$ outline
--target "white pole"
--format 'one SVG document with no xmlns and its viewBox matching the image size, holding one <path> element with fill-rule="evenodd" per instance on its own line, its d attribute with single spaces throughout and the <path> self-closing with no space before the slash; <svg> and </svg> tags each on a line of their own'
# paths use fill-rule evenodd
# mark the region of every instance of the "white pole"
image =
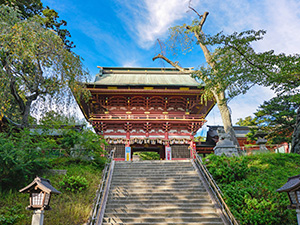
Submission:
<svg viewBox="0 0 300 225">
<path fill-rule="evenodd" d="M 300 209 L 298 208 L 296 209 L 297 217 L 298 225 L 300 225 Z"/>
<path fill-rule="evenodd" d="M 44 210 L 34 210 L 32 218 L 32 225 L 43 225 L 44 215 Z"/>
</svg>

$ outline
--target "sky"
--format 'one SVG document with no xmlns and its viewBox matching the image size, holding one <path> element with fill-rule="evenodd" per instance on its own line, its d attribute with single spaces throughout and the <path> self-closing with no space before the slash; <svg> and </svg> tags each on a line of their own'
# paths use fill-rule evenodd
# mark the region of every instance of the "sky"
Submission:
<svg viewBox="0 0 300 225">
<path fill-rule="evenodd" d="M 168 27 L 189 23 L 198 16 L 188 8 L 189 0 L 64 0 L 42 0 L 44 5 L 54 9 L 59 13 L 60 18 L 68 22 L 67 28 L 72 35 L 71 39 L 76 45 L 74 52 L 78 54 L 84 59 L 84 63 L 93 78 L 98 71 L 97 66 L 112 67 L 171 67 L 167 64 L 157 59 L 154 63 L 151 59 L 161 51 L 156 39 L 166 40 L 168 36 Z M 209 15 L 203 29 L 206 34 L 215 34 L 222 31 L 228 34 L 251 29 L 257 30 L 262 29 L 268 31 L 263 40 L 254 44 L 254 49 L 259 52 L 273 49 L 277 53 L 284 53 L 289 54 L 300 53 L 300 0 L 193 0 L 190 5 L 201 14 L 208 10 Z M 244 118 L 252 115 L 262 103 L 275 95 L 269 88 L 255 86 L 245 94 L 236 97 L 229 102 L 233 123 L 236 123 L 239 118 Z M 197 67 L 206 63 L 200 49 L 195 47 L 189 54 L 167 55 L 171 60 L 178 61 L 182 67 Z M 206 119 L 209 125 L 223 125 L 216 105 Z"/>
</svg>

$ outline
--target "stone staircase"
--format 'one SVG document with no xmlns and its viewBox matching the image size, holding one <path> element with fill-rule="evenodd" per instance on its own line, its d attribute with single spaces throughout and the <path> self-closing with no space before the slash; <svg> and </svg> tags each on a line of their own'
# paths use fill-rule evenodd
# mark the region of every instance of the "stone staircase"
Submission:
<svg viewBox="0 0 300 225">
<path fill-rule="evenodd" d="M 115 162 L 113 174 L 103 220 L 104 225 L 112 224 L 133 225 L 139 224 L 148 225 L 169 225 L 174 224 L 178 225 L 183 224 L 187 225 L 191 224 L 206 225 L 220 225 L 224 223 L 213 204 L 211 199 L 207 191 L 201 181 L 198 174 L 189 160 L 183 161 L 161 161 Z"/>
</svg>

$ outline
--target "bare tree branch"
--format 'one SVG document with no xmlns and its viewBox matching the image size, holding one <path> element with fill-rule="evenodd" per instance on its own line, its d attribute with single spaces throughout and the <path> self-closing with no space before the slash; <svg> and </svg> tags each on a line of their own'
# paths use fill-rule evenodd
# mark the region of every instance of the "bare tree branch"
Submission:
<svg viewBox="0 0 300 225">
<path fill-rule="evenodd" d="M 200 19 L 204 16 L 202 15 L 201 15 L 192 7 L 191 6 L 191 0 L 189 3 L 189 7 L 188 5 L 189 9 L 190 9 L 196 13 Z"/>
<path fill-rule="evenodd" d="M 159 58 L 163 59 L 164 60 L 171 65 L 180 71 L 184 73 L 190 73 L 193 71 L 190 69 L 186 69 L 178 65 L 179 64 L 170 60 L 166 57 L 161 54 L 156 55 L 158 56 L 153 57 L 152 61 L 153 60 L 154 61 Z"/>
</svg>

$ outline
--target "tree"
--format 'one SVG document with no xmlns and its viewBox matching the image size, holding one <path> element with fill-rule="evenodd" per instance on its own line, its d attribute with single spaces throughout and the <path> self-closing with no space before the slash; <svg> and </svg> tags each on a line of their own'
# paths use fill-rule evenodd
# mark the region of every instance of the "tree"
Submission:
<svg viewBox="0 0 300 225">
<path fill-rule="evenodd" d="M 271 51 L 260 53 L 256 53 L 251 46 L 252 42 L 260 40 L 266 32 L 262 30 L 256 31 L 250 30 L 239 33 L 234 33 L 230 35 L 226 35 L 221 32 L 213 36 L 205 34 L 203 30 L 203 26 L 208 16 L 208 11 L 201 15 L 193 8 L 189 6 L 190 9 L 195 12 L 198 18 L 193 21 L 191 25 L 187 25 L 177 26 L 170 28 L 169 48 L 178 51 L 190 51 L 194 44 L 198 46 L 202 49 L 207 65 L 200 66 L 197 70 L 191 71 L 180 66 L 179 64 L 172 61 L 162 54 L 159 54 L 152 59 L 161 58 L 179 70 L 185 73 L 193 73 L 194 76 L 200 78 L 205 84 L 205 97 L 214 98 L 220 111 L 224 127 L 226 133 L 229 133 L 232 139 L 237 146 L 238 144 L 232 125 L 230 111 L 227 104 L 229 99 L 239 94 L 244 93 L 256 83 L 261 83 L 259 77 L 264 76 L 275 71 L 274 64 L 277 60 L 276 55 Z"/>
<path fill-rule="evenodd" d="M 300 91 L 299 89 L 300 85 L 300 55 L 297 54 L 286 56 L 283 53 L 278 56 L 280 63 L 281 64 L 277 64 L 277 71 L 280 71 L 280 73 L 275 73 L 270 76 L 266 76 L 262 77 L 265 86 L 270 86 L 276 92 L 279 97 L 285 95 L 290 96 L 291 101 L 296 103 L 294 109 L 294 113 L 296 110 L 296 115 L 293 134 L 292 137 L 292 141 L 291 152 L 300 154 L 300 103 L 299 105 Z"/>
<path fill-rule="evenodd" d="M 19 10 L 19 15 L 18 15 L 20 19 L 27 19 L 38 15 L 43 22 L 44 27 L 48 29 L 51 29 L 57 32 L 57 33 L 61 38 L 65 44 L 66 48 L 70 50 L 71 48 L 75 47 L 72 41 L 68 40 L 71 36 L 69 31 L 68 30 L 64 28 L 67 24 L 68 23 L 64 20 L 59 20 L 59 18 L 58 14 L 55 10 L 51 9 L 48 7 L 44 7 L 42 2 L 39 0 L 0 0 L 0 5 L 6 5 L 12 7 L 17 10 Z"/>
<path fill-rule="evenodd" d="M 16 102 L 22 118 L 21 125 L 26 128 L 29 125 L 28 120 L 33 102 L 37 100 L 47 101 L 50 98 L 59 101 L 68 95 L 72 95 L 71 90 L 76 90 L 76 99 L 81 94 L 87 94 L 82 85 L 82 81 L 86 81 L 87 73 L 84 69 L 80 57 L 66 48 L 64 43 L 55 31 L 45 28 L 44 23 L 40 16 L 37 16 L 22 20 L 20 15 L 17 11 L 10 7 L 1 5 L 0 8 L 0 65 L 2 69 L 0 73 L 0 77 L 1 81 L 9 86 L 11 95 Z"/>
<path fill-rule="evenodd" d="M 300 103 L 300 96 L 288 95 L 280 95 L 282 96 L 277 96 L 269 100 L 264 102 L 259 108 L 255 114 L 255 117 L 253 118 L 249 116 L 244 119 L 245 120 L 240 119 L 237 124 L 239 125 L 250 126 L 250 133 L 247 135 L 250 140 L 256 140 L 255 135 L 259 129 L 268 135 L 266 137 L 269 143 L 275 144 L 279 144 L 285 142 L 291 143 L 292 137 L 296 121 L 296 112 L 298 107 Z"/>
<path fill-rule="evenodd" d="M 260 106 L 258 111 L 255 113 L 258 123 L 259 127 L 263 130 L 268 133 L 267 137 L 271 143 L 278 144 L 284 142 L 291 142 L 292 138 L 292 135 L 296 121 L 296 111 L 300 103 L 300 95 L 296 98 L 293 96 L 283 95 L 285 96 L 279 96 L 275 97 L 268 101 L 266 101 Z"/>
<path fill-rule="evenodd" d="M 245 119 L 239 118 L 237 123 L 236 121 L 236 125 L 241 126 L 257 126 L 257 119 L 255 118 L 250 117 L 252 116 L 249 116 L 245 117 Z"/>
</svg>

